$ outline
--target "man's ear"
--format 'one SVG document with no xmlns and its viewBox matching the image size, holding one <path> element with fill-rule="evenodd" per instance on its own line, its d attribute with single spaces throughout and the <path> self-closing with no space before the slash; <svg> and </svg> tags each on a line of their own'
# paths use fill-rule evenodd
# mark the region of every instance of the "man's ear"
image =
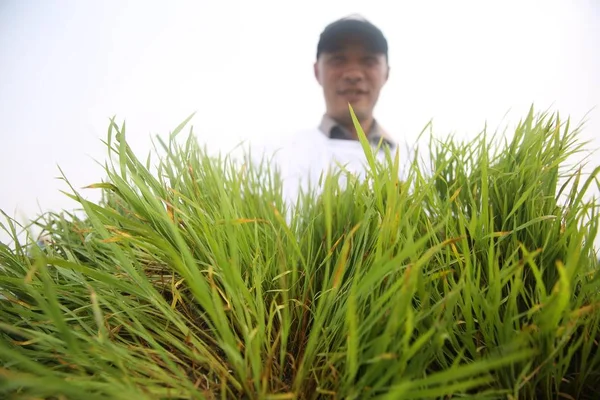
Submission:
<svg viewBox="0 0 600 400">
<path fill-rule="evenodd" d="M 318 65 L 318 59 L 313 65 L 314 74 L 315 78 L 319 84 L 321 84 L 320 73 Z"/>
<path fill-rule="evenodd" d="M 390 74 L 391 67 L 388 64 L 387 68 L 385 80 L 385 82 L 387 82 L 389 78 Z"/>
</svg>

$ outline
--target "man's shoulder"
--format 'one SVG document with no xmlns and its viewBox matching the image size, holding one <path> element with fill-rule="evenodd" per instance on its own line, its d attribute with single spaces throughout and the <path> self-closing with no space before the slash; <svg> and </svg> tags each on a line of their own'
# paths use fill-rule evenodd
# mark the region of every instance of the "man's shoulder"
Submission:
<svg viewBox="0 0 600 400">
<path fill-rule="evenodd" d="M 294 159 L 310 153 L 315 153 L 324 147 L 324 136 L 320 135 L 317 128 L 306 128 L 296 130 L 280 131 L 275 134 L 269 134 L 249 141 L 247 150 L 250 150 L 252 160 L 261 160 L 265 158 L 279 160 L 284 160 L 289 158 Z"/>
<path fill-rule="evenodd" d="M 326 141 L 324 135 L 320 133 L 317 127 L 312 128 L 306 128 L 293 131 L 282 132 L 277 135 L 273 135 L 263 140 L 263 147 L 272 150 L 282 150 L 289 151 L 313 148 L 313 149 L 323 145 Z"/>
</svg>

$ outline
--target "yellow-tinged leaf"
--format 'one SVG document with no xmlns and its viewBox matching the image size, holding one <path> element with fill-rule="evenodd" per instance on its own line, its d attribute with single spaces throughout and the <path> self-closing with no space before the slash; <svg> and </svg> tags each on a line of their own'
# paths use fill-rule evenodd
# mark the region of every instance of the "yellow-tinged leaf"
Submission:
<svg viewBox="0 0 600 400">
<path fill-rule="evenodd" d="M 30 270 L 27 273 L 24 279 L 24 283 L 27 284 L 31 283 L 32 280 L 34 275 L 36 274 L 38 268 L 36 264 L 34 264 Z"/>
<path fill-rule="evenodd" d="M 279 212 L 274 204 L 273 203 L 272 208 L 274 213 L 277 218 L 280 218 L 281 216 L 280 212 Z"/>
<path fill-rule="evenodd" d="M 328 256 L 330 256 L 334 251 L 342 240 L 343 238 L 343 236 L 342 236 L 337 240 L 336 241 L 331 248 L 328 253 Z"/>
<path fill-rule="evenodd" d="M 101 243 L 113 243 L 118 242 L 124 239 L 123 237 L 118 236 L 114 236 L 109 238 L 101 240 Z"/>
<path fill-rule="evenodd" d="M 20 346 L 26 346 L 37 342 L 41 340 L 40 338 L 36 338 L 25 341 L 12 341 L 13 344 Z"/>
<path fill-rule="evenodd" d="M 532 313 L 532 312 L 536 312 L 543 308 L 545 306 L 542 304 L 537 304 L 533 306 L 532 306 L 529 312 Z"/>
<path fill-rule="evenodd" d="M 232 309 L 231 305 L 230 303 L 221 289 L 217 286 L 216 287 L 216 288 L 218 292 L 222 298 L 227 304 L 225 311 L 228 311 Z"/>
<path fill-rule="evenodd" d="M 454 202 L 456 198 L 457 198 L 460 193 L 462 189 L 462 187 L 459 187 L 454 193 L 451 197 L 450 200 L 450 202 Z"/>
<path fill-rule="evenodd" d="M 170 220 L 174 222 L 174 217 L 173 206 L 172 208 L 171 204 L 167 203 L 167 213 L 169 217 Z"/>
<path fill-rule="evenodd" d="M 172 295 L 171 309 L 174 310 L 176 307 L 178 301 L 182 299 L 181 298 L 178 291 L 174 291 Z"/>
<path fill-rule="evenodd" d="M 322 394 L 334 396 L 338 395 L 337 394 L 337 393 L 333 391 L 320 388 L 318 388 L 316 389 L 317 393 Z"/>
<path fill-rule="evenodd" d="M 185 281 L 185 278 L 183 278 L 181 279 L 175 283 L 174 287 L 177 288 Z"/>
<path fill-rule="evenodd" d="M 455 244 L 453 243 L 450 244 L 452 250 L 454 254 L 457 258 L 460 258 L 460 256 L 458 252 L 458 250 Z"/>
<path fill-rule="evenodd" d="M 119 235 L 127 238 L 131 238 L 133 236 L 128 233 L 118 229 L 118 228 L 111 226 L 106 226 L 107 230 L 109 230 Z"/>
<path fill-rule="evenodd" d="M 258 328 L 254 328 L 250 333 L 248 337 L 248 340 L 249 342 L 253 340 L 253 339 L 256 335 L 258 332 Z"/>
<path fill-rule="evenodd" d="M 375 357 L 374 357 L 367 361 L 367 363 L 372 363 L 384 360 L 393 360 L 398 358 L 397 354 L 393 353 L 384 353 L 380 355 Z"/>
<path fill-rule="evenodd" d="M 216 285 L 215 284 L 213 277 L 214 269 L 212 265 L 210 265 L 208 269 L 208 277 L 207 277 L 212 289 L 214 289 Z"/>
<path fill-rule="evenodd" d="M 343 254 L 338 262 L 334 276 L 333 284 L 333 288 L 338 288 L 339 284 L 340 284 L 341 278 L 345 269 L 346 264 L 349 252 L 349 246 L 345 246 L 343 250 Z"/>
<path fill-rule="evenodd" d="M 512 233 L 512 231 L 501 231 L 497 232 L 493 232 L 491 235 L 493 237 L 503 237 L 508 235 Z"/>
<path fill-rule="evenodd" d="M 114 185 L 110 183 L 97 183 L 93 184 L 83 187 L 83 189 L 109 189 L 115 191 L 117 190 L 117 187 Z"/>
<path fill-rule="evenodd" d="M 221 220 L 216 223 L 220 224 L 231 223 L 236 224 L 257 223 L 268 223 L 268 221 L 264 219 L 256 218 L 238 218 L 240 219 L 228 220 Z"/>
<path fill-rule="evenodd" d="M 448 270 L 444 270 L 437 272 L 429 274 L 432 279 L 436 279 L 444 277 L 455 272 L 454 271 L 453 269 L 446 269 Z"/>
<path fill-rule="evenodd" d="M 18 299 L 13 298 L 8 296 L 9 295 L 5 295 L 7 301 L 11 302 L 12 303 L 17 304 L 23 307 L 30 309 L 32 308 L 32 306 Z"/>
<path fill-rule="evenodd" d="M 532 325 L 526 325 L 521 328 L 522 331 L 527 333 L 536 332 L 540 329 L 534 324 L 530 324 Z"/>
<path fill-rule="evenodd" d="M 360 226 L 360 223 L 354 227 L 348 235 L 348 239 L 344 244 L 342 248 L 342 253 L 338 261 L 334 275 L 333 286 L 335 288 L 337 288 L 341 280 L 341 276 L 342 276 L 345 269 L 349 254 L 350 250 L 350 240 Z"/>
<path fill-rule="evenodd" d="M 104 319 L 101 312 L 97 295 L 93 288 L 89 287 L 90 292 L 90 296 L 92 307 L 94 318 L 98 328 L 98 338 L 101 342 L 105 339 L 103 334 L 105 326 L 104 325 Z"/>
<path fill-rule="evenodd" d="M 450 238 L 445 240 L 439 245 L 441 246 L 445 246 L 451 244 L 453 244 L 465 238 L 462 236 L 458 236 L 460 237 Z"/>
<path fill-rule="evenodd" d="M 342 248 L 342 253 L 337 263 L 333 277 L 333 287 L 337 289 L 338 285 L 339 285 L 345 270 L 346 270 L 346 263 L 348 260 L 348 256 L 350 253 L 350 242 L 346 242 Z"/>
<path fill-rule="evenodd" d="M 598 308 L 598 304 L 591 304 L 582 307 L 578 309 L 571 312 L 571 316 L 576 318 L 588 314 Z"/>
</svg>

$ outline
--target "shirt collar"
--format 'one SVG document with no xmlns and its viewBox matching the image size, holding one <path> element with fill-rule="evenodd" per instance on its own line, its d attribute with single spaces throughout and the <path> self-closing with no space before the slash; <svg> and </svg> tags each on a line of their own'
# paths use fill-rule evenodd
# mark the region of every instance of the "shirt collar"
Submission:
<svg viewBox="0 0 600 400">
<path fill-rule="evenodd" d="M 353 135 L 344 127 L 338 123 L 332 118 L 325 114 L 322 118 L 319 128 L 324 135 L 331 139 L 354 140 Z M 375 120 L 369 132 L 366 132 L 367 139 L 373 144 L 378 145 L 380 140 L 382 140 L 384 144 L 393 147 L 395 146 L 394 142 L 386 132 L 381 127 Z"/>
</svg>

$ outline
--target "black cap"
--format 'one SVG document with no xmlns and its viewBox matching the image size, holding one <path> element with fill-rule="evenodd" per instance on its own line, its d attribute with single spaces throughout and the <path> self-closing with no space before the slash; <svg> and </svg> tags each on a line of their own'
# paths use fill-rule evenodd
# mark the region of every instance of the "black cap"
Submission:
<svg viewBox="0 0 600 400">
<path fill-rule="evenodd" d="M 344 41 L 351 39 L 360 40 L 372 51 L 376 53 L 381 53 L 388 57 L 388 43 L 381 30 L 361 16 L 353 16 L 342 18 L 328 25 L 321 34 L 317 49 L 317 59 L 324 52 L 331 52 L 339 50 L 342 46 Z"/>
</svg>

